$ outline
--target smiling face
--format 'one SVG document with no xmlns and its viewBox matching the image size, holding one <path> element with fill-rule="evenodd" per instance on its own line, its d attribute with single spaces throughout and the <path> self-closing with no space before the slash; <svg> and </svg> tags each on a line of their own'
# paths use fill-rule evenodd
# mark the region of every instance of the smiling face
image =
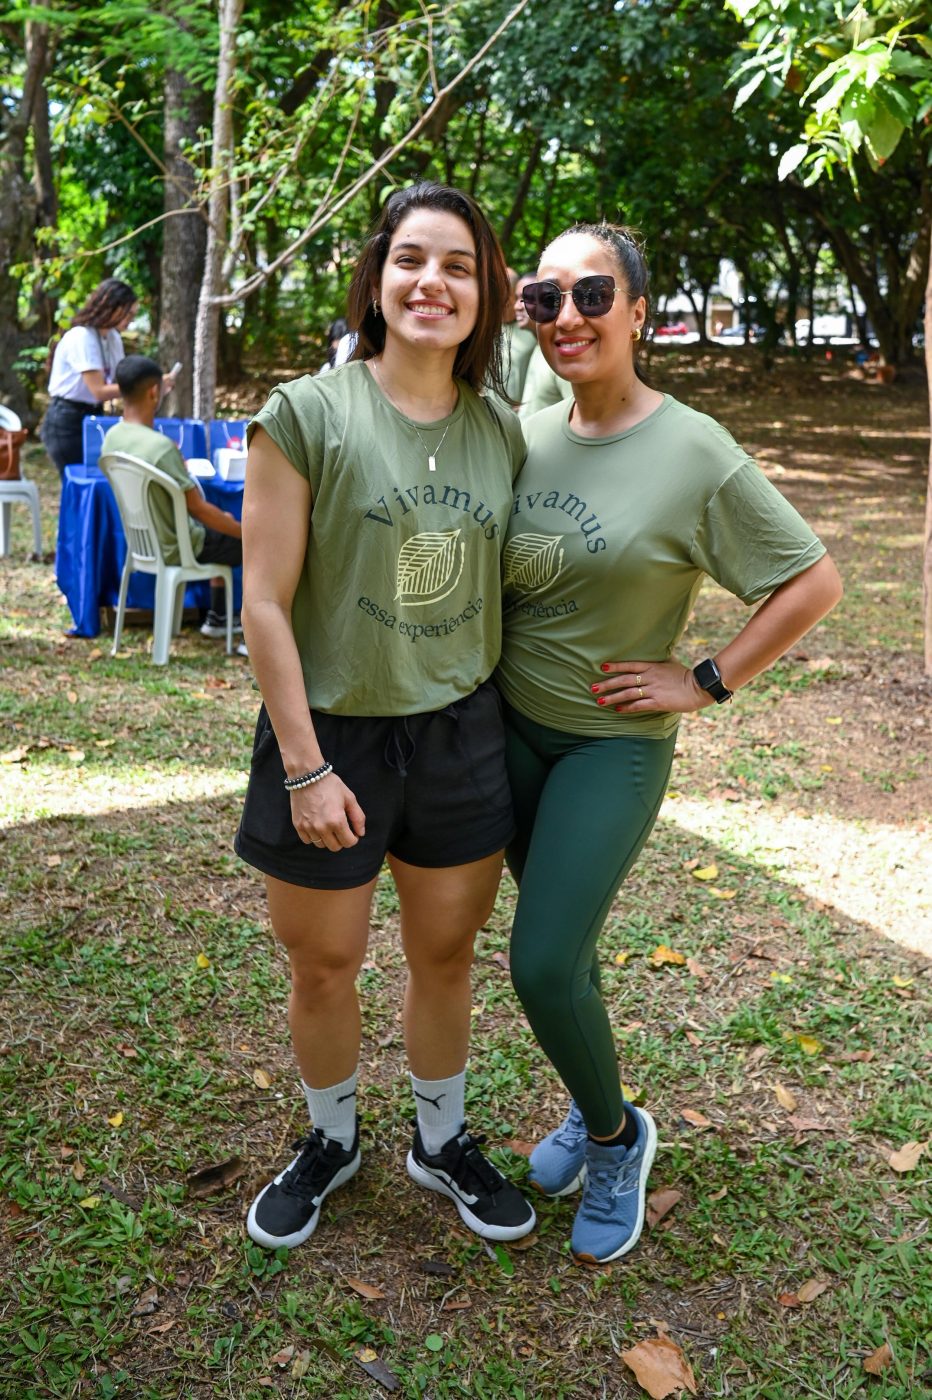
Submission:
<svg viewBox="0 0 932 1400">
<path fill-rule="evenodd" d="M 469 337 L 477 324 L 479 293 L 475 239 L 467 223 L 455 214 L 430 208 L 415 208 L 401 221 L 392 237 L 377 293 L 386 327 L 386 350 L 393 339 L 411 348 L 452 353 Z"/>
<path fill-rule="evenodd" d="M 527 275 L 519 278 L 515 289 L 514 318 L 520 328 L 535 330 L 534 326 L 527 314 L 522 295 L 524 287 L 537 280 L 536 276 Z"/>
<path fill-rule="evenodd" d="M 633 334 L 644 325 L 647 307 L 645 297 L 631 298 L 627 293 L 627 284 L 623 269 L 606 244 L 588 234 L 570 233 L 559 238 L 544 251 L 537 279 L 555 282 L 563 292 L 569 292 L 580 278 L 596 275 L 611 276 L 617 288 L 612 308 L 602 317 L 585 317 L 577 309 L 571 296 L 564 296 L 559 314 L 554 322 L 535 326 L 541 348 L 549 364 L 564 379 L 576 383 L 623 377 L 633 373 Z"/>
</svg>

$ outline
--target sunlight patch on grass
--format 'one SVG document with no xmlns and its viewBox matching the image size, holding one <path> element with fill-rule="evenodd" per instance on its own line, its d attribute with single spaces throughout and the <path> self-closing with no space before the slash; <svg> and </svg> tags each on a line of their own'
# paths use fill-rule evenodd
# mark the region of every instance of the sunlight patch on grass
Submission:
<svg viewBox="0 0 932 1400">
<path fill-rule="evenodd" d="M 111 765 L 81 771 L 80 782 L 62 782 L 53 774 L 38 775 L 16 768 L 5 770 L 0 812 L 0 827 L 11 827 L 40 819 L 79 815 L 86 816 L 164 806 L 168 803 L 202 801 L 245 791 L 246 775 L 242 770 L 199 767 L 195 769 L 161 767 L 145 770 L 127 765 Z"/>
<path fill-rule="evenodd" d="M 678 797 L 661 818 L 767 868 L 811 898 L 825 902 L 841 914 L 874 928 L 880 935 L 932 957 L 932 864 L 928 833 L 871 821 L 846 821 L 826 813 L 813 815 L 749 804 L 725 809 L 721 803 Z M 927 873 L 917 888 L 916 871 L 924 867 Z"/>
</svg>

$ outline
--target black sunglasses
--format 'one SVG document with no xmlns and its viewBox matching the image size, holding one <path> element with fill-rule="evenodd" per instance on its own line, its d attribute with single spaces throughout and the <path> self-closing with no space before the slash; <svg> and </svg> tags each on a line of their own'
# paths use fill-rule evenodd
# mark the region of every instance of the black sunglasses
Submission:
<svg viewBox="0 0 932 1400">
<path fill-rule="evenodd" d="M 530 319 L 539 324 L 551 323 L 556 320 L 560 312 L 564 298 L 571 295 L 577 311 L 586 318 L 593 318 L 606 315 L 614 304 L 615 293 L 625 289 L 616 287 L 611 276 L 603 275 L 593 275 L 580 278 L 570 290 L 563 292 L 555 281 L 543 281 L 530 284 L 523 289 L 522 297 L 526 311 Z"/>
</svg>

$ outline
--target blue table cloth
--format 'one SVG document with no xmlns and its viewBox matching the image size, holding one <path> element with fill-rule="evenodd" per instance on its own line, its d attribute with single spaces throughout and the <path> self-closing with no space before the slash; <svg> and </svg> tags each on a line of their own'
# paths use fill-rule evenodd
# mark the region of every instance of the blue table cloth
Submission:
<svg viewBox="0 0 932 1400">
<path fill-rule="evenodd" d="M 100 606 L 116 607 L 121 574 L 126 554 L 125 537 L 114 494 L 103 473 L 95 466 L 75 465 L 64 468 L 56 559 L 56 578 L 74 619 L 73 636 L 92 637 L 100 633 Z M 244 483 L 213 478 L 201 482 L 207 500 L 241 519 Z M 155 576 L 134 572 L 130 578 L 127 607 L 153 609 Z M 189 584 L 185 592 L 185 607 L 209 607 L 209 582 Z M 235 611 L 241 607 L 241 569 L 233 569 Z"/>
<path fill-rule="evenodd" d="M 207 456 L 207 430 L 202 420 L 190 418 L 157 418 L 153 422 L 154 429 L 176 444 L 184 458 L 203 458 Z M 108 429 L 121 421 L 119 417 L 89 415 L 83 421 L 83 461 L 86 466 L 97 466 L 104 438 Z M 230 424 L 231 429 L 237 425 Z"/>
</svg>

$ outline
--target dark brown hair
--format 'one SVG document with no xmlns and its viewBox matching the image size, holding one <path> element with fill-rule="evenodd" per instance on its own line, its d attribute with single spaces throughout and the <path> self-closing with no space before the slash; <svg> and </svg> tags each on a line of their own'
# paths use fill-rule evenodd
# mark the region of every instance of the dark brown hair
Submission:
<svg viewBox="0 0 932 1400">
<path fill-rule="evenodd" d="M 649 271 L 644 252 L 644 242 L 638 230 L 628 226 L 612 224 L 603 221 L 598 223 L 579 223 L 565 230 L 551 241 L 551 246 L 562 238 L 571 235 L 584 235 L 594 238 L 605 246 L 620 269 L 629 298 L 634 302 L 643 296 L 646 303 L 646 313 L 640 339 L 633 343 L 634 365 L 635 372 L 642 381 L 649 382 L 639 360 L 649 338 L 652 320 L 652 310 L 649 285 Z"/>
<path fill-rule="evenodd" d="M 468 225 L 475 240 L 479 289 L 477 322 L 471 333 L 458 347 L 453 372 L 478 391 L 486 386 L 503 395 L 502 322 L 511 294 L 504 258 L 497 238 L 486 217 L 469 195 L 450 187 L 430 182 L 423 182 L 391 194 L 356 264 L 348 295 L 348 319 L 358 338 L 351 358 L 366 360 L 382 352 L 387 328 L 381 313 L 373 310 L 373 289 L 378 287 L 394 234 L 407 216 L 417 209 L 432 209 L 456 215 Z"/>
<path fill-rule="evenodd" d="M 109 329 L 138 299 L 133 289 L 127 284 L 116 278 L 107 278 L 100 283 L 73 318 L 71 327 L 84 326 L 99 329 Z"/>
</svg>

